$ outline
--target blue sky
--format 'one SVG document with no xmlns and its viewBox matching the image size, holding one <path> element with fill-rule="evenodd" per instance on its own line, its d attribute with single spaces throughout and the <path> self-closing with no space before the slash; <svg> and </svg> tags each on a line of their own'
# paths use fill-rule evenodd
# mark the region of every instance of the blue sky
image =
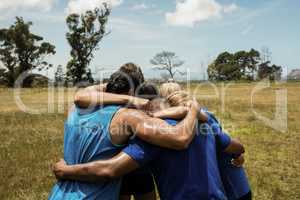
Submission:
<svg viewBox="0 0 300 200">
<path fill-rule="evenodd" d="M 263 46 L 267 46 L 272 52 L 272 62 L 284 66 L 284 74 L 294 68 L 300 68 L 300 60 L 297 56 L 300 51 L 300 28 L 299 24 L 300 14 L 300 1 L 294 0 L 184 0 L 111 0 L 112 11 L 107 28 L 112 32 L 101 41 L 100 50 L 96 52 L 91 68 L 96 72 L 103 67 L 109 71 L 115 69 L 122 64 L 131 61 L 140 65 L 144 71 L 147 77 L 159 77 L 161 72 L 153 70 L 149 60 L 158 52 L 164 50 L 173 51 L 186 62 L 182 69 L 189 68 L 193 79 L 202 79 L 205 67 L 201 67 L 201 62 L 205 66 L 223 51 L 229 51 L 248 50 L 252 48 L 260 50 Z M 0 27 L 6 27 L 12 24 L 16 15 L 23 16 L 25 20 L 33 21 L 34 25 L 31 30 L 41 35 L 47 40 L 56 45 L 57 54 L 48 59 L 55 65 L 61 64 L 65 66 L 69 58 L 69 47 L 65 37 L 66 30 L 65 17 L 68 12 L 81 12 L 98 4 L 98 0 L 11 0 L 0 2 Z M 55 68 L 46 73 L 51 77 Z"/>
</svg>

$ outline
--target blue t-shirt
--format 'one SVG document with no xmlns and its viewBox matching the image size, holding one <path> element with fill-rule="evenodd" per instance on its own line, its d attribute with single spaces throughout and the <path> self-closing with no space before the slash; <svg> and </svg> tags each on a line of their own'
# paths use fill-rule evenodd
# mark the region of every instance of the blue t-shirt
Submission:
<svg viewBox="0 0 300 200">
<path fill-rule="evenodd" d="M 209 200 L 213 199 L 218 200 L 226 200 L 225 192 L 221 180 L 218 167 L 216 151 L 216 143 L 214 131 L 218 129 L 213 118 L 209 117 L 209 121 L 204 124 L 199 124 L 197 134 L 187 150 L 178 151 L 162 148 L 152 145 L 142 141 L 137 138 L 130 142 L 130 144 L 122 151 L 130 156 L 142 166 L 148 164 L 151 169 L 156 181 L 161 199 L 164 200 Z M 230 137 L 225 134 L 218 136 L 226 148 L 230 141 Z M 174 126 L 177 122 L 173 120 L 168 120 L 166 121 Z"/>
<path fill-rule="evenodd" d="M 218 161 L 221 177 L 228 200 L 236 200 L 240 198 L 250 192 L 250 187 L 246 173 L 243 167 L 236 167 L 232 165 L 231 161 L 234 156 L 234 155 L 225 152 L 220 150 L 218 150 Z"/>
<path fill-rule="evenodd" d="M 85 163 L 97 160 L 108 159 L 112 157 L 116 154 L 121 151 L 122 147 L 114 145 L 111 141 L 109 128 L 111 120 L 120 107 L 118 106 L 104 106 L 106 107 L 96 109 L 90 113 L 83 113 L 80 109 L 76 109 L 68 116 L 68 120 L 65 124 L 64 143 L 64 158 L 69 165 L 74 164 Z M 57 200 L 72 199 L 76 200 L 83 199 L 94 199 L 117 200 L 119 199 L 119 194 L 121 179 L 116 179 L 111 181 L 106 181 L 94 183 L 88 183 L 68 180 L 58 181 L 53 188 L 51 193 L 49 196 L 49 200 Z"/>
</svg>

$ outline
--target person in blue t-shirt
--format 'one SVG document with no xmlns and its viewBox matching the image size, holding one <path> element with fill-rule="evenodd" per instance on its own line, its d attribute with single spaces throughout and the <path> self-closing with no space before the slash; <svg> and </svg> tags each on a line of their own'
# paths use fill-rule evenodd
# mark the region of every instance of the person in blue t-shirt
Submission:
<svg viewBox="0 0 300 200">
<path fill-rule="evenodd" d="M 251 189 L 244 169 L 242 165 L 244 161 L 243 158 L 243 154 L 232 154 L 222 151 L 223 144 L 221 139 L 218 137 L 218 133 L 225 134 L 222 132 L 222 128 L 219 123 L 215 116 L 210 114 L 209 115 L 209 111 L 208 114 L 213 123 L 217 125 L 212 127 L 216 135 L 217 145 L 217 155 L 219 168 L 223 185 L 227 196 L 229 200 L 251 200 L 252 196 L 251 193 Z M 174 100 L 176 106 L 177 97 L 180 93 L 181 88 L 178 84 L 174 83 L 168 83 L 162 85 L 161 92 L 162 96 L 168 99 L 171 104 Z M 161 112 L 158 112 L 153 116 L 158 117 L 168 116 L 168 112 L 165 110 Z M 208 111 L 203 109 L 206 113 Z M 178 92 L 179 90 L 179 94 L 175 94 Z"/>
<path fill-rule="evenodd" d="M 228 200 L 251 200 L 252 198 L 251 190 L 246 173 L 242 165 L 244 161 L 243 155 L 239 155 L 229 154 L 218 149 L 217 151 L 218 163 L 221 177 Z"/>
<path fill-rule="evenodd" d="M 109 159 L 121 151 L 121 147 L 128 142 L 129 137 L 134 135 L 150 143 L 162 146 L 168 148 L 180 149 L 187 145 L 194 138 L 193 129 L 197 121 L 198 106 L 195 102 L 191 102 L 189 113 L 182 122 L 174 127 L 170 125 L 163 120 L 150 117 L 146 113 L 134 109 L 124 108 L 114 105 L 110 106 L 96 107 L 91 110 L 85 110 L 77 108 L 70 113 L 65 127 L 64 150 L 64 158 L 68 164 L 77 164 L 90 162 L 101 159 Z M 66 180 L 59 180 L 55 185 L 48 199 L 106 199 L 117 200 L 119 197 L 119 192 L 121 180 L 118 178 L 113 180 L 103 180 L 93 184 L 89 184 L 78 181 Z M 117 72 L 111 76 L 106 91 L 111 92 L 125 94 L 130 94 L 131 89 L 127 74 L 126 77 L 123 73 Z M 192 129 L 186 129 L 185 124 L 189 125 Z"/>
<path fill-rule="evenodd" d="M 252 195 L 251 190 L 246 173 L 243 167 L 244 159 L 243 154 L 233 154 L 222 151 L 223 142 L 216 133 L 217 149 L 217 154 L 218 164 L 222 181 L 228 200 L 252 200 Z M 212 115 L 209 116 L 213 119 L 215 123 L 219 124 L 218 120 Z M 222 134 L 227 134 L 223 131 L 221 126 L 219 126 Z"/>
<path fill-rule="evenodd" d="M 69 166 L 65 165 L 63 161 L 56 165 L 56 174 L 59 178 L 92 181 L 109 177 L 114 178 L 121 176 L 137 168 L 148 164 L 151 169 L 157 183 L 160 195 L 162 199 L 172 200 L 191 199 L 221 199 L 227 199 L 222 183 L 219 172 L 217 160 L 216 145 L 216 133 L 221 145 L 221 150 L 230 153 L 239 154 L 244 152 L 243 146 L 235 140 L 231 140 L 229 136 L 225 134 L 219 134 L 220 128 L 210 113 L 208 113 L 208 122 L 202 123 L 198 126 L 197 134 L 186 150 L 177 151 L 161 148 L 147 143 L 138 139 L 132 140 L 128 146 L 123 151 L 113 158 L 108 160 L 96 161 L 91 163 Z M 175 101 L 175 97 L 179 99 L 182 104 L 186 100 L 187 96 L 182 93 L 177 93 L 172 99 L 173 104 Z M 168 123 L 175 125 L 177 121 L 167 120 Z"/>
</svg>

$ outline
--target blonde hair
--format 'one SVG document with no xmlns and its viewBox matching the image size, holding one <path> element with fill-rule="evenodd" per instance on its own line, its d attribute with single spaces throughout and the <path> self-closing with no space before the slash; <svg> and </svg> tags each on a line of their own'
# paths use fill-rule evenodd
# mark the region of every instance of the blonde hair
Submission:
<svg viewBox="0 0 300 200">
<path fill-rule="evenodd" d="M 187 92 L 183 91 L 181 87 L 178 83 L 163 83 L 160 89 L 160 93 L 161 97 L 165 98 L 165 99 L 170 105 L 171 106 L 178 106 L 185 105 L 185 103 L 191 99 Z"/>
<path fill-rule="evenodd" d="M 177 91 L 181 91 L 182 90 L 181 86 L 177 83 L 173 83 L 174 82 L 170 83 L 165 83 L 161 85 L 160 89 L 160 93 L 161 97 L 166 98 L 171 94 Z"/>
</svg>

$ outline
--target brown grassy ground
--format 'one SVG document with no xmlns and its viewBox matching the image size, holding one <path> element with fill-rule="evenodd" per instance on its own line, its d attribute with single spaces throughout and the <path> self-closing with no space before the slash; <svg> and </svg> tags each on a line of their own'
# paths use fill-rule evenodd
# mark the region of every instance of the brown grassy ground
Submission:
<svg viewBox="0 0 300 200">
<path fill-rule="evenodd" d="M 255 94 L 253 107 L 259 113 L 267 117 L 272 118 L 275 112 L 275 92 L 282 88 L 287 89 L 288 111 L 288 129 L 284 132 L 277 131 L 266 125 L 252 113 L 250 99 L 251 93 L 256 84 L 239 83 L 228 87 L 226 91 L 223 105 L 219 93 L 217 97 L 207 96 L 215 94 L 215 90 L 211 86 L 195 84 L 189 90 L 194 91 L 198 87 L 196 94 L 199 100 L 220 118 L 225 129 L 235 136 L 239 137 L 247 148 L 246 161 L 246 166 L 254 193 L 255 199 L 260 200 L 300 200 L 300 125 L 299 121 L 300 115 L 300 83 L 290 83 L 282 85 L 276 85 Z M 54 112 L 35 115 L 21 112 L 14 101 L 13 90 L 7 89 L 0 89 L 0 160 L 0 199 L 7 199 L 11 200 L 18 199 L 46 199 L 49 191 L 55 180 L 50 171 L 50 164 L 62 156 L 63 128 L 64 114 L 58 111 L 57 90 L 54 97 Z M 46 89 L 23 89 L 21 93 L 22 101 L 31 108 L 47 110 L 48 95 Z M 62 105 L 67 104 L 67 96 L 72 97 L 72 91 L 65 95 L 65 99 L 61 99 Z M 221 83 L 216 88 L 220 94 L 224 87 Z"/>
</svg>

